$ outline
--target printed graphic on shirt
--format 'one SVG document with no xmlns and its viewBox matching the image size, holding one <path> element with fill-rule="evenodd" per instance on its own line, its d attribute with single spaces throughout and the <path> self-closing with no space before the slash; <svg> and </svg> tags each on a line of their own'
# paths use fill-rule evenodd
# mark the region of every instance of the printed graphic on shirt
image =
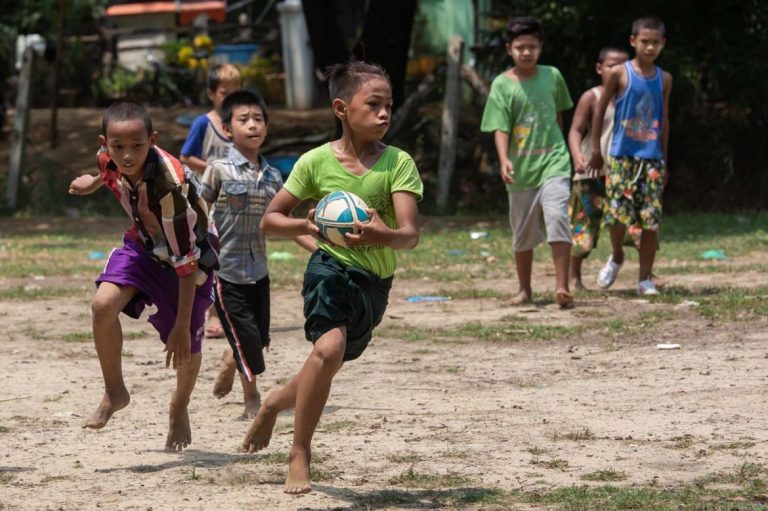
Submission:
<svg viewBox="0 0 768 511">
<path fill-rule="evenodd" d="M 659 124 L 658 119 L 654 119 L 654 105 L 653 97 L 650 91 L 646 91 L 636 105 L 634 118 L 627 119 L 622 122 L 627 137 L 643 142 L 654 141 L 658 139 Z"/>
</svg>

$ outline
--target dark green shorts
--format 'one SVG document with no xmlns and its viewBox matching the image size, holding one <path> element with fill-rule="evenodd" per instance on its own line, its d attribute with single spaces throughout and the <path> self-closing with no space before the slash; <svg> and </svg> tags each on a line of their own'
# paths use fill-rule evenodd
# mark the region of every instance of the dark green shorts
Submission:
<svg viewBox="0 0 768 511">
<path fill-rule="evenodd" d="M 305 335 L 308 340 L 314 343 L 323 335 L 334 328 L 346 326 L 347 334 L 346 347 L 343 360 L 348 361 L 358 358 L 366 348 L 372 337 L 373 329 L 382 321 L 393 279 L 389 278 L 383 279 L 369 272 L 356 267 L 346 266 L 322 250 L 318 250 L 311 256 L 305 273 L 302 294 L 304 299 Z"/>
</svg>

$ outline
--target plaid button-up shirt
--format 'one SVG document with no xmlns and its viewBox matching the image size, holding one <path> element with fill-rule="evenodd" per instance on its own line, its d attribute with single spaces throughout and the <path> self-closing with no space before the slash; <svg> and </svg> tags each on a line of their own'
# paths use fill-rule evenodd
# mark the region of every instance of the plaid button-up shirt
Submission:
<svg viewBox="0 0 768 511">
<path fill-rule="evenodd" d="M 163 263 L 171 265 L 179 276 L 184 276 L 199 270 L 198 283 L 205 280 L 206 274 L 218 267 L 218 242 L 213 226 L 209 225 L 207 206 L 200 195 L 200 183 L 191 171 L 176 159 L 155 145 L 149 150 L 141 180 L 134 185 L 120 173 L 104 147 L 97 153 L 101 180 L 114 194 L 123 208 L 134 222 L 124 237 L 142 243 L 152 257 Z"/>
<path fill-rule="evenodd" d="M 268 205 L 283 185 L 280 173 L 276 168 L 270 166 L 264 158 L 259 156 L 259 170 L 239 151 L 232 146 L 226 158 L 213 161 L 208 166 L 202 178 L 202 197 L 210 203 L 214 204 L 212 216 L 221 240 L 220 267 L 217 274 L 226 281 L 239 284 L 252 284 L 268 275 L 265 237 L 261 231 L 259 225 Z"/>
</svg>

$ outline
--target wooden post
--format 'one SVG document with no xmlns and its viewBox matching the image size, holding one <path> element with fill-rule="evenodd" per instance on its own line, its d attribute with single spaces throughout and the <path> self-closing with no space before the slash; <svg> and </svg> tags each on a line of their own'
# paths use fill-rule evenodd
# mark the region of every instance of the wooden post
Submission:
<svg viewBox="0 0 768 511">
<path fill-rule="evenodd" d="M 461 95 L 461 64 L 464 41 L 462 37 L 455 35 L 450 38 L 447 53 L 446 82 L 442 120 L 441 138 L 438 169 L 438 183 L 437 206 L 441 211 L 446 211 L 448 207 L 452 176 L 454 169 L 457 145 Z"/>
<path fill-rule="evenodd" d="M 54 65 L 53 74 L 52 109 L 51 110 L 50 141 L 50 147 L 55 148 L 58 144 L 58 110 L 59 88 L 59 81 L 61 61 L 63 57 L 66 0 L 59 0 L 58 17 L 58 35 L 56 47 L 56 57 Z"/>
<path fill-rule="evenodd" d="M 22 65 L 19 77 L 12 140 L 9 171 L 8 176 L 6 194 L 6 206 L 13 211 L 16 207 L 19 182 L 24 161 L 24 155 L 29 116 L 31 84 L 35 50 L 31 47 L 27 47 L 23 52 Z"/>
</svg>

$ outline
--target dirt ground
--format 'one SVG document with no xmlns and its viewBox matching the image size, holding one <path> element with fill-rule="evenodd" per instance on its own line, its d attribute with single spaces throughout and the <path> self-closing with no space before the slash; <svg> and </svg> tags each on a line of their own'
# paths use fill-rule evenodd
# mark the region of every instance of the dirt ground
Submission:
<svg viewBox="0 0 768 511">
<path fill-rule="evenodd" d="M 583 481 L 583 475 L 610 470 L 627 475 L 620 485 L 675 487 L 718 472 L 732 472 L 747 463 L 768 464 L 767 319 L 723 323 L 703 317 L 695 308 L 637 299 L 625 293 L 592 294 L 577 298 L 577 308 L 564 312 L 549 304 L 510 309 L 501 298 L 457 298 L 443 303 L 408 303 L 406 297 L 440 289 L 515 290 L 512 268 L 497 281 L 435 282 L 422 279 L 396 279 L 386 317 L 364 357 L 344 367 L 336 379 L 314 442 L 313 493 L 293 498 L 281 493 L 292 432 L 292 414 L 280 416 L 270 448 L 253 456 L 237 452 L 249 422 L 240 419 L 242 392 L 238 388 L 219 401 L 211 393 L 224 340 L 205 341 L 202 371 L 190 407 L 194 443 L 182 453 L 163 453 L 173 372 L 163 366 L 162 345 L 146 321 L 125 319 L 124 372 L 133 401 L 101 431 L 84 431 L 78 424 L 96 406 L 104 389 L 90 334 L 91 276 L 0 279 L 0 290 L 46 285 L 79 289 L 74 295 L 53 299 L 0 301 L 0 452 L 0 510 L 85 509 L 156 510 L 265 509 L 427 509 L 439 507 L 425 488 L 447 495 L 470 489 L 531 490 L 605 483 Z M 298 370 L 311 346 L 303 338 L 301 304 L 298 285 L 273 290 L 273 344 L 259 388 L 265 393 L 281 384 Z M 62 146 L 46 155 L 61 164 L 61 172 L 73 175 L 91 169 L 100 120 L 98 110 L 62 110 Z M 500 325 L 512 317 L 572 332 L 555 338 L 514 340 L 517 330 L 502 332 L 513 340 L 481 339 L 468 334 L 434 337 L 415 333 L 462 328 L 468 324 Z M 754 255 L 726 263 L 745 266 L 745 272 L 674 274 L 674 284 L 687 287 L 768 286 L 768 274 L 753 269 L 768 264 L 767 256 Z M 332 130 L 332 119 L 320 114 L 292 125 L 290 113 L 274 112 L 275 139 Z M 187 130 L 173 121 L 188 110 L 153 111 L 163 146 L 175 153 Z M 34 111 L 31 147 L 44 151 L 47 111 Z M 536 263 L 533 281 L 551 282 L 550 265 Z M 623 271 L 616 288 L 631 289 L 634 268 Z M 597 318 L 606 322 L 606 328 L 580 331 L 577 327 Z M 8 158 L 7 131 L 0 147 L 0 175 Z M 110 223 L 104 234 L 117 241 L 120 229 Z M 658 343 L 680 343 L 681 349 L 657 350 Z M 585 275 L 595 275 L 598 260 L 585 264 Z M 672 310 L 675 316 L 656 326 L 654 321 Z M 620 330 L 609 327 L 613 317 L 626 323 Z M 382 504 L 382 491 L 400 492 Z M 514 509 L 544 509 L 520 504 Z"/>
<path fill-rule="evenodd" d="M 581 475 L 609 469 L 627 474 L 620 484 L 673 486 L 748 463 L 765 463 L 768 455 L 768 407 L 766 395 L 767 320 L 722 324 L 705 319 L 692 308 L 655 303 L 613 294 L 579 299 L 577 308 L 563 312 L 551 304 L 512 309 L 496 298 L 455 299 L 444 303 L 408 303 L 405 297 L 435 288 L 433 282 L 397 279 L 380 333 L 361 359 L 346 366 L 338 375 L 315 439 L 314 492 L 294 498 L 282 494 L 286 454 L 291 441 L 292 414 L 281 415 L 270 447 L 254 456 L 237 452 L 249 422 L 239 419 L 242 392 L 236 387 L 231 395 L 219 401 L 211 393 L 223 340 L 205 342 L 203 367 L 191 405 L 193 444 L 182 453 L 162 452 L 167 428 L 167 405 L 175 376 L 163 366 L 162 346 L 146 322 L 125 319 L 124 370 L 133 401 L 101 431 L 81 430 L 79 421 L 96 406 L 103 389 L 90 334 L 90 281 L 84 277 L 67 283 L 83 290 L 77 296 L 53 300 L 5 301 L 0 311 L 0 330 L 6 333 L 0 345 L 0 476 L 0 509 L 270 509 L 368 509 L 373 497 L 390 488 L 418 495 L 420 490 L 407 487 L 403 474 L 430 474 L 451 488 L 536 489 L 586 484 Z M 414 339 L 394 333 L 419 329 L 459 327 L 469 322 L 491 324 L 511 315 L 525 316 L 529 321 L 569 327 L 589 318 L 622 318 L 638 324 L 618 335 L 607 330 L 553 340 L 498 342 L 467 337 Z M 303 339 L 300 290 L 291 286 L 273 292 L 273 348 L 259 386 L 264 392 L 286 381 L 299 367 L 311 346 Z M 637 320 L 674 307 L 675 317 L 661 328 Z M 768 285 L 765 273 L 740 274 L 737 286 Z M 707 274 L 707 286 L 733 285 L 733 274 Z M 513 280 L 472 283 L 476 289 L 513 289 Z M 698 275 L 675 277 L 675 284 L 696 286 Z M 681 350 L 658 350 L 657 343 L 680 343 Z M 623 273 L 617 287 L 630 288 L 630 270 Z M 536 278 L 549 280 L 546 265 L 536 266 Z M 2 289 L 25 283 L 25 279 L 4 279 Z M 428 500 L 407 508 L 433 508 Z M 543 509 L 520 505 L 514 509 Z"/>
</svg>

